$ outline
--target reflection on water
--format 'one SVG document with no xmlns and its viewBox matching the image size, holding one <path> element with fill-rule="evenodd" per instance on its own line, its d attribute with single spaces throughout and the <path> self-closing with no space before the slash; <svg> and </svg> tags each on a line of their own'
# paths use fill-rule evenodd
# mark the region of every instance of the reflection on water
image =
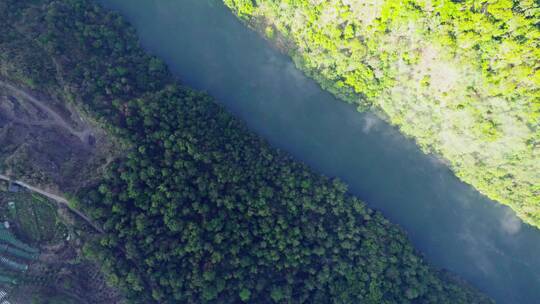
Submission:
<svg viewBox="0 0 540 304">
<path fill-rule="evenodd" d="M 351 191 L 405 229 L 413 242 L 433 265 L 451 270 L 466 279 L 501 303 L 540 303 L 540 231 L 523 224 L 508 208 L 492 202 L 456 179 L 441 160 L 436 157 L 422 154 L 411 140 L 404 138 L 395 129 L 371 114 L 358 114 L 354 108 L 336 100 L 297 70 L 289 59 L 270 48 L 268 44 L 237 21 L 218 0 L 101 0 L 105 5 L 121 12 L 138 30 L 143 44 L 148 50 L 164 59 L 179 78 L 188 85 L 207 91 L 248 124 L 251 129 L 264 137 L 275 146 L 287 151 L 325 175 L 339 177 L 348 183 Z"/>
</svg>

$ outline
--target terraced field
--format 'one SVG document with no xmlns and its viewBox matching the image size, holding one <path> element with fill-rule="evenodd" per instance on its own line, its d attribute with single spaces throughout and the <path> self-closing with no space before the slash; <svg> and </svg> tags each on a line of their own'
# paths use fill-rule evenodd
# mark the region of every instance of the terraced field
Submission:
<svg viewBox="0 0 540 304">
<path fill-rule="evenodd" d="M 0 180 L 0 292 L 7 292 L 2 300 L 6 299 L 14 303 L 39 303 L 43 299 L 48 299 L 49 303 L 114 303 L 116 295 L 114 291 L 107 288 L 103 277 L 93 264 L 81 260 L 80 255 L 84 238 L 91 236 L 85 232 L 91 232 L 81 219 L 69 211 L 65 205 L 52 201 L 45 197 L 35 193 L 26 191 L 23 187 L 14 188 L 9 187 L 7 182 Z M 7 192 L 7 188 L 17 192 Z M 87 293 L 93 293 L 87 298 L 85 297 Z"/>
</svg>

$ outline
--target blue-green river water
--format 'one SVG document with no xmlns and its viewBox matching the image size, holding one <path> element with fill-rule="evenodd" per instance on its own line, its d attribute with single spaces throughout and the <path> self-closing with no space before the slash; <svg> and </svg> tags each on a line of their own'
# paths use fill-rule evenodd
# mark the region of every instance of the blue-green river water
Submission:
<svg viewBox="0 0 540 304">
<path fill-rule="evenodd" d="M 414 244 L 431 264 L 454 272 L 493 298 L 499 303 L 534 304 L 540 303 L 540 230 L 525 225 L 507 208 L 491 201 L 457 179 L 447 167 L 435 157 L 423 154 L 410 139 L 405 138 L 394 128 L 370 113 L 359 114 L 353 107 L 338 101 L 297 70 L 289 58 L 281 54 L 255 33 L 245 27 L 217 0 L 98 0 L 102 4 L 119 12 L 134 25 L 145 48 L 165 61 L 182 82 L 192 87 L 206 91 L 215 97 L 253 130 L 275 146 L 286 151 L 324 175 L 339 177 L 349 185 L 350 191 L 403 227 Z"/>
</svg>

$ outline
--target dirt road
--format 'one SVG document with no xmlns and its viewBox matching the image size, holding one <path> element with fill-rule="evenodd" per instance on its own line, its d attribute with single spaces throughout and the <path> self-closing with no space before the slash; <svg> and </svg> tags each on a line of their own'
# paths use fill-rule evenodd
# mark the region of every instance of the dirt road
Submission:
<svg viewBox="0 0 540 304">
<path fill-rule="evenodd" d="M 5 181 L 12 182 L 33 192 L 35 192 L 47 197 L 65 206 L 74 213 L 76 214 L 91 226 L 97 231 L 101 233 L 105 233 L 100 227 L 93 223 L 91 219 L 81 212 L 69 206 L 69 203 L 67 199 L 63 197 L 54 194 L 35 187 L 28 184 L 22 181 L 12 180 L 8 177 L 4 175 L 0 174 L 0 179 Z"/>
<path fill-rule="evenodd" d="M 63 128 L 73 135 L 77 137 L 84 143 L 88 143 L 89 139 L 92 135 L 92 130 L 89 126 L 85 124 L 83 130 L 79 131 L 74 129 L 69 123 L 49 106 L 48 103 L 41 101 L 28 93 L 27 92 L 1 80 L 0 81 L 0 85 L 10 91 L 11 94 L 20 98 L 26 100 L 30 102 L 36 107 L 47 114 L 53 122 L 53 123 L 62 128 Z"/>
</svg>

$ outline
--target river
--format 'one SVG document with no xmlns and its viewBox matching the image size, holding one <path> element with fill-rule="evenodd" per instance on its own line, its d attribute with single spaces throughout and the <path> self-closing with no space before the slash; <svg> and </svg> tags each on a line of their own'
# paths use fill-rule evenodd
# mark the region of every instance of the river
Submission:
<svg viewBox="0 0 540 304">
<path fill-rule="evenodd" d="M 349 185 L 349 190 L 406 230 L 411 240 L 430 263 L 456 273 L 493 298 L 499 303 L 526 304 L 540 303 L 540 231 L 522 223 L 509 208 L 493 202 L 458 180 L 444 164 L 435 157 L 423 154 L 410 139 L 405 138 L 394 128 L 370 113 L 359 114 L 353 107 L 338 101 L 295 68 L 291 60 L 274 49 L 265 41 L 244 26 L 217 0 L 98 0 L 102 4 L 119 12 L 134 25 L 145 48 L 165 61 L 182 82 L 192 87 L 206 91 L 215 97 L 252 129 L 278 148 L 286 151 L 325 175 L 339 177 Z"/>
</svg>

